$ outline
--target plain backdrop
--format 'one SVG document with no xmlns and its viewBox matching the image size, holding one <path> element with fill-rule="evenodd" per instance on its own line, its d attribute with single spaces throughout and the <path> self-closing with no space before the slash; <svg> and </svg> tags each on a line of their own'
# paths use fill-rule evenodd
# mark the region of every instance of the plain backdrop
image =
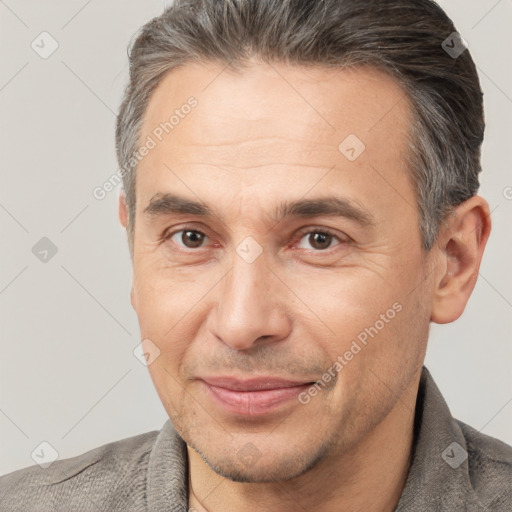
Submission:
<svg viewBox="0 0 512 512">
<path fill-rule="evenodd" d="M 145 366 L 132 354 L 139 341 L 138 320 L 130 304 L 131 266 L 125 235 L 117 220 L 118 187 L 100 201 L 91 193 L 117 171 L 114 147 L 114 123 L 128 71 L 126 47 L 140 26 L 161 12 L 168 3 L 160 0 L 123 2 L 108 0 L 0 0 L 0 102 L 1 122 L 0 145 L 1 178 L 0 197 L 1 262 L 0 273 L 0 436 L 0 475 L 35 463 L 30 455 L 44 440 L 54 446 L 61 459 L 74 456 L 106 443 L 162 427 L 167 418 Z M 493 231 L 484 256 L 479 282 L 462 317 L 451 325 L 433 325 L 426 362 L 455 417 L 512 445 L 512 298 L 511 265 L 512 187 L 511 164 L 512 105 L 511 48 L 512 0 L 448 0 L 441 2 L 469 46 L 478 68 L 484 92 L 487 124 L 480 193 L 491 203 Z M 31 46 L 45 36 L 44 52 L 59 44 L 52 55 L 44 59 Z M 40 246 L 48 250 L 46 263 L 36 256 Z"/>
</svg>

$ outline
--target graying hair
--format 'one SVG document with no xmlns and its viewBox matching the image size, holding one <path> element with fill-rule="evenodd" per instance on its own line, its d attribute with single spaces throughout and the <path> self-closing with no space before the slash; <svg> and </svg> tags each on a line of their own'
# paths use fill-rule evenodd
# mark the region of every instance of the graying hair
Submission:
<svg viewBox="0 0 512 512">
<path fill-rule="evenodd" d="M 432 0 L 176 0 L 172 5 L 142 27 L 129 51 L 130 79 L 125 90 L 116 125 L 116 147 L 128 209 L 128 236 L 132 257 L 136 197 L 135 193 L 137 161 L 132 157 L 138 150 L 141 125 L 152 93 L 163 78 L 173 69 L 190 62 L 216 62 L 241 71 L 254 55 L 263 62 L 334 68 L 361 66 L 372 66 L 388 73 L 400 84 L 412 107 L 413 119 L 409 135 L 409 154 L 405 156 L 416 192 L 420 222 L 419 227 L 424 250 L 430 250 L 437 238 L 441 222 L 455 207 L 476 194 L 479 188 L 480 150 L 484 132 L 483 96 L 474 62 L 467 48 L 455 59 L 441 45 L 446 39 L 453 47 L 455 27 L 443 10 Z"/>
</svg>

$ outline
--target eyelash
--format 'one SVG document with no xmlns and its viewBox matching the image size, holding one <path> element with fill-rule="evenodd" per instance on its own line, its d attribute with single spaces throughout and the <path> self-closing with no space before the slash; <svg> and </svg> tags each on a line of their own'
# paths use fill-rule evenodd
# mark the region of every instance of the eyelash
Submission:
<svg viewBox="0 0 512 512">
<path fill-rule="evenodd" d="M 339 245 L 347 244 L 352 240 L 345 234 L 346 239 L 344 239 L 328 228 L 315 228 L 307 227 L 309 228 L 304 228 L 298 232 L 297 237 L 301 240 L 306 234 L 319 233 L 329 235 L 338 240 Z M 180 229 L 168 233 L 164 233 L 161 240 L 165 242 L 171 239 L 176 234 L 181 232 L 190 231 L 197 233 L 205 237 L 209 236 L 202 231 L 193 226 L 185 226 Z M 319 253 L 329 253 L 334 247 L 330 247 L 326 249 L 322 250 L 309 249 L 310 252 Z M 186 251 L 196 251 L 205 247 L 199 247 L 195 249 L 191 248 L 184 248 L 180 247 L 180 250 Z"/>
</svg>

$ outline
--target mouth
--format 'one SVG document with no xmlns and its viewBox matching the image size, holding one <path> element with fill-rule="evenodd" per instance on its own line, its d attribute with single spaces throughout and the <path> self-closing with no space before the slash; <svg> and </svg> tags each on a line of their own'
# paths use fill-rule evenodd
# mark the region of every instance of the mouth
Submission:
<svg viewBox="0 0 512 512">
<path fill-rule="evenodd" d="M 288 406 L 299 405 L 299 401 L 294 399 L 302 392 L 312 385 L 316 381 L 295 381 L 272 377 L 260 377 L 243 380 L 231 377 L 205 377 L 198 380 L 204 387 L 210 399 L 225 412 L 239 416 L 252 417 L 257 417 L 265 415 Z"/>
</svg>

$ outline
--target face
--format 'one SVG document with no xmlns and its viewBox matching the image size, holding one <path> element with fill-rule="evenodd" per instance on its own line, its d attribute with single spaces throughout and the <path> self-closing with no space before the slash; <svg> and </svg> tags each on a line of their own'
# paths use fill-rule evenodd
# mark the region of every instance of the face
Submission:
<svg viewBox="0 0 512 512">
<path fill-rule="evenodd" d="M 238 481 L 281 481 L 304 473 L 326 459 L 348 452 L 388 415 L 421 367 L 429 326 L 429 260 L 422 248 L 415 195 L 405 160 L 411 108 L 403 92 L 391 78 L 374 69 L 334 70 L 254 63 L 240 74 L 213 64 L 188 64 L 168 74 L 151 96 L 139 140 L 149 148 L 137 170 L 132 302 L 138 316 L 142 338 L 161 351 L 148 368 L 164 407 L 183 439 L 219 474 Z"/>
</svg>

